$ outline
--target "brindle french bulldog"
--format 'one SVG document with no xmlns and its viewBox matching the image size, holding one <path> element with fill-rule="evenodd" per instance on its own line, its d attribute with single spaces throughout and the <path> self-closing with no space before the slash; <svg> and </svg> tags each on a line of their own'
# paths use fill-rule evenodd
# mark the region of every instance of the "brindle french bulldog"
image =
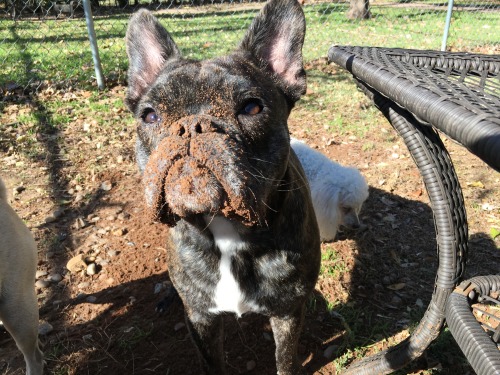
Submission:
<svg viewBox="0 0 500 375">
<path fill-rule="evenodd" d="M 297 358 L 297 347 L 304 317 L 305 302 L 316 284 L 320 263 L 320 239 L 308 186 L 301 166 L 290 146 L 287 118 L 295 103 L 306 90 L 306 80 L 301 53 L 305 32 L 304 14 L 297 0 L 270 0 L 253 21 L 238 48 L 227 56 L 201 61 L 185 59 L 169 34 L 149 11 L 141 10 L 131 18 L 126 37 L 129 62 L 127 104 L 137 119 L 137 135 L 136 156 L 143 178 L 148 219 L 157 220 L 171 226 L 169 244 L 169 275 L 184 304 L 190 333 L 199 351 L 204 371 L 209 374 L 220 375 L 225 373 L 221 314 L 254 312 L 269 315 L 275 339 L 277 370 L 279 375 L 300 374 L 303 370 Z"/>
</svg>

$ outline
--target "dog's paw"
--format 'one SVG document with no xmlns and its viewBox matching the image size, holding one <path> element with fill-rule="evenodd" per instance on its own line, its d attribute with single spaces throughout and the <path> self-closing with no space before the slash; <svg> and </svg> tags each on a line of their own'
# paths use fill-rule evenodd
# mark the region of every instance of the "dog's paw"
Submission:
<svg viewBox="0 0 500 375">
<path fill-rule="evenodd" d="M 167 289 L 164 296 L 157 304 L 155 309 L 157 313 L 162 314 L 166 312 L 178 296 L 178 294 L 175 288 L 171 284 Z"/>
</svg>

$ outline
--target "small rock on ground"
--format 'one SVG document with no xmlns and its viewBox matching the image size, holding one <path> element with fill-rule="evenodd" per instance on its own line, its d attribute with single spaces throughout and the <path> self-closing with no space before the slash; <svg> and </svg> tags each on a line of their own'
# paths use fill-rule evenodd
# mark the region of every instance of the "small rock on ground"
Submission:
<svg viewBox="0 0 500 375">
<path fill-rule="evenodd" d="M 46 322 L 44 322 L 40 324 L 38 330 L 39 335 L 46 335 L 53 331 L 53 327 L 50 323 Z"/>
</svg>

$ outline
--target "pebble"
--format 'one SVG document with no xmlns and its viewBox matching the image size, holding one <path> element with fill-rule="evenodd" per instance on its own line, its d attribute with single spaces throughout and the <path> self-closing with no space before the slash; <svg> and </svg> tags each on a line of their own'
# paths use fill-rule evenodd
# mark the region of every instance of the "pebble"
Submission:
<svg viewBox="0 0 500 375">
<path fill-rule="evenodd" d="M 126 220 L 130 218 L 130 214 L 122 212 L 118 214 L 117 219 L 121 221 L 122 221 Z"/>
<path fill-rule="evenodd" d="M 90 283 L 88 282 L 82 282 L 77 285 L 78 289 L 82 289 L 86 288 L 90 286 Z"/>
<path fill-rule="evenodd" d="M 176 331 L 176 332 L 180 330 L 185 327 L 185 323 L 181 322 L 177 323 L 174 327 L 174 331 Z"/>
<path fill-rule="evenodd" d="M 39 335 L 46 335 L 53 331 L 53 327 L 50 323 L 46 322 L 44 322 L 40 324 L 38 330 Z"/>
<path fill-rule="evenodd" d="M 44 289 L 51 285 L 49 280 L 39 280 L 37 281 L 36 281 L 35 285 L 37 288 Z"/>
<path fill-rule="evenodd" d="M 246 363 L 246 367 L 247 371 L 251 371 L 255 369 L 256 367 L 256 362 L 253 360 L 251 360 Z"/>
<path fill-rule="evenodd" d="M 110 257 L 114 257 L 118 255 L 119 253 L 118 251 L 114 250 L 110 250 L 108 251 L 107 252 L 108 256 Z"/>
<path fill-rule="evenodd" d="M 111 181 L 107 180 L 107 181 L 102 182 L 100 188 L 104 191 L 110 191 L 112 189 L 112 185 Z"/>
<path fill-rule="evenodd" d="M 64 209 L 62 208 L 58 208 L 54 210 L 53 215 L 56 219 L 62 217 L 64 213 Z"/>
<path fill-rule="evenodd" d="M 126 228 L 118 228 L 120 229 L 113 230 L 112 234 L 116 236 L 122 236 L 126 234 L 128 232 Z"/>
<path fill-rule="evenodd" d="M 76 298 L 77 300 L 81 300 L 87 296 L 87 294 L 82 292 L 81 292 L 77 294 Z"/>
<path fill-rule="evenodd" d="M 87 266 L 84 260 L 84 256 L 83 254 L 79 254 L 71 258 L 67 263 L 66 268 L 72 273 L 76 273 L 87 268 Z"/>
<path fill-rule="evenodd" d="M 44 221 L 46 224 L 51 223 L 56 221 L 56 217 L 52 214 L 51 214 L 46 217 L 45 217 Z"/>
<path fill-rule="evenodd" d="M 330 345 L 324 350 L 323 355 L 326 359 L 328 359 L 332 358 L 332 357 L 338 348 L 338 345 Z"/>
<path fill-rule="evenodd" d="M 36 272 L 35 278 L 37 279 L 37 280 L 41 278 L 42 277 L 46 276 L 48 273 L 48 272 L 43 270 L 39 270 L 37 271 Z"/>
<path fill-rule="evenodd" d="M 61 281 L 63 278 L 61 274 L 55 273 L 56 274 L 51 274 L 49 277 L 50 281 L 57 283 Z"/>
<path fill-rule="evenodd" d="M 95 275 L 98 271 L 97 272 L 97 267 L 95 263 L 92 263 L 88 265 L 86 271 L 87 275 Z"/>
<path fill-rule="evenodd" d="M 396 306 L 400 306 L 403 301 L 401 297 L 397 296 L 393 296 L 393 298 L 391 300 L 391 304 L 395 305 Z"/>
<path fill-rule="evenodd" d="M 63 209 L 59 208 L 56 209 L 44 219 L 45 223 L 50 223 L 54 222 L 63 215 L 64 211 Z"/>
</svg>

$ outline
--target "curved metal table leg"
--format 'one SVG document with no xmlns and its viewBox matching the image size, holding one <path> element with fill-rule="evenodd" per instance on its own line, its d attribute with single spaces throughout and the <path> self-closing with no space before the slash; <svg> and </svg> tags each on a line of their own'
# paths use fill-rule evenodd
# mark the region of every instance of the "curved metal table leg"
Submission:
<svg viewBox="0 0 500 375">
<path fill-rule="evenodd" d="M 432 299 L 424 315 L 416 329 L 406 340 L 387 350 L 353 363 L 343 374 L 350 375 L 371 375 L 391 373 L 419 357 L 429 345 L 439 334 L 444 323 L 446 302 L 462 275 L 464 270 L 467 251 L 468 228 L 462 193 L 455 171 L 448 153 L 437 133 L 432 127 L 421 123 L 411 114 L 358 80 L 358 85 L 375 103 L 404 141 L 421 174 L 429 196 L 433 212 L 436 232 L 438 258 L 439 262 Z"/>
<path fill-rule="evenodd" d="M 451 333 L 470 363 L 475 372 L 479 375 L 495 375 L 500 374 L 500 351 L 495 342 L 500 342 L 500 324 L 492 334 L 491 338 L 476 319 L 472 312 L 471 304 L 483 300 L 490 300 L 500 307 L 500 301 L 498 297 L 494 299 L 489 296 L 493 292 L 500 292 L 500 275 L 489 275 L 487 276 L 479 276 L 462 282 L 449 297 L 446 308 L 446 321 Z M 500 318 L 493 316 L 498 322 Z"/>
</svg>

